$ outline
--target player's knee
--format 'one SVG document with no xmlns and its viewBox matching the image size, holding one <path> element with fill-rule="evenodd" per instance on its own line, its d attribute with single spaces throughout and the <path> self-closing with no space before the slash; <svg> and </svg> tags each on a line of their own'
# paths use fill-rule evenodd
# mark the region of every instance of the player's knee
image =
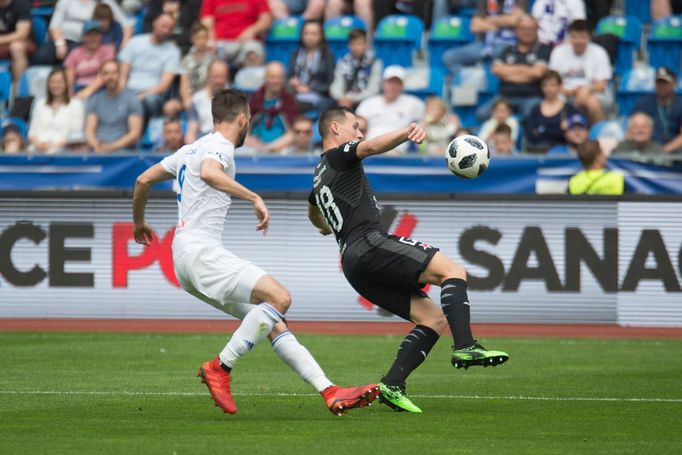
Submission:
<svg viewBox="0 0 682 455">
<path fill-rule="evenodd" d="M 292 299 L 291 295 L 287 289 L 281 287 L 275 294 L 274 292 L 273 298 L 271 304 L 277 308 L 281 313 L 285 313 L 291 305 Z"/>
<path fill-rule="evenodd" d="M 435 315 L 422 322 L 422 324 L 430 328 L 439 334 L 446 329 L 448 325 L 447 321 L 443 313 L 438 314 L 440 315 Z"/>
</svg>

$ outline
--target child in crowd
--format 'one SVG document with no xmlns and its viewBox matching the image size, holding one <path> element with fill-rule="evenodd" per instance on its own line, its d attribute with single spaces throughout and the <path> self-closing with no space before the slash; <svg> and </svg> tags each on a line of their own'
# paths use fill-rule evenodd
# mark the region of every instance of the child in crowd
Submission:
<svg viewBox="0 0 682 455">
<path fill-rule="evenodd" d="M 26 144 L 24 139 L 21 134 L 20 129 L 15 124 L 10 122 L 5 125 L 2 132 L 2 152 L 9 154 L 14 154 L 26 150 Z"/>
<path fill-rule="evenodd" d="M 112 44 L 117 52 L 120 48 L 123 40 L 123 31 L 121 26 L 113 17 L 113 12 L 110 6 L 105 3 L 98 3 L 94 9 L 92 19 L 98 22 L 100 26 L 99 29 L 102 34 L 102 44 Z"/>
<path fill-rule="evenodd" d="M 491 114 L 493 116 L 482 125 L 478 135 L 481 139 L 487 142 L 490 137 L 497 127 L 502 124 L 506 124 L 512 129 L 512 139 L 515 143 L 518 138 L 519 132 L 519 123 L 517 119 L 512 116 L 513 110 L 509 102 L 503 98 L 498 98 L 493 104 Z"/>
<path fill-rule="evenodd" d="M 374 52 L 370 47 L 366 31 L 359 29 L 353 29 L 348 36 L 348 45 L 350 52 L 344 55 L 336 64 L 333 83 L 330 87 L 330 93 L 339 106 L 354 108 L 363 100 L 368 97 L 379 93 L 381 86 L 382 64 L 381 60 L 375 58 Z"/>
<path fill-rule="evenodd" d="M 488 146 L 492 156 L 506 156 L 517 155 L 518 151 L 516 150 L 515 143 L 512 139 L 512 130 L 510 126 L 503 123 L 504 124 L 499 124 L 490 137 L 488 141 Z"/>
<path fill-rule="evenodd" d="M 419 145 L 419 152 L 431 155 L 442 155 L 453 137 L 459 125 L 459 119 L 453 114 L 449 113 L 447 107 L 442 99 L 436 96 L 429 96 L 425 101 L 425 108 L 424 129 L 426 133 L 426 140 Z"/>
<path fill-rule="evenodd" d="M 205 86 L 208 69 L 208 67 L 213 58 L 213 55 L 208 46 L 209 37 L 207 27 L 197 22 L 191 29 L 190 38 L 192 46 L 180 63 L 187 73 L 181 77 L 186 81 L 180 83 L 188 84 L 189 94 L 192 95 Z"/>
</svg>

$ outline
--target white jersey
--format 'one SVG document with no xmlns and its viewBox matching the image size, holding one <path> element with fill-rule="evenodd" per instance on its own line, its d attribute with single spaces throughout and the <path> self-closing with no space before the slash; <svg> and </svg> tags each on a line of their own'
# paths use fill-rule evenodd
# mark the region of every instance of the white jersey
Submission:
<svg viewBox="0 0 682 455">
<path fill-rule="evenodd" d="M 234 158 L 234 145 L 218 132 L 214 132 L 197 140 L 193 143 L 182 147 L 175 153 L 163 159 L 160 163 L 166 171 L 177 177 L 178 191 L 177 197 L 178 203 L 178 223 L 176 235 L 184 233 L 206 240 L 221 241 L 222 233 L 226 216 L 231 204 L 231 199 L 230 195 L 212 188 L 200 178 L 200 171 L 202 162 L 207 159 L 215 160 L 222 165 L 227 175 L 234 179 L 236 174 Z"/>
</svg>

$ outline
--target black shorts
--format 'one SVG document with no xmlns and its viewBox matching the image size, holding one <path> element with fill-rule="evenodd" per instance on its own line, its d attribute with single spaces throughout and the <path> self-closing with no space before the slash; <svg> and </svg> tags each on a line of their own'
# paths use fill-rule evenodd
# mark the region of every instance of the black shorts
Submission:
<svg viewBox="0 0 682 455">
<path fill-rule="evenodd" d="M 418 282 L 419 277 L 439 249 L 411 239 L 374 231 L 354 242 L 345 249 L 342 259 L 343 272 L 349 282 L 358 293 L 373 303 L 405 319 L 410 321 L 410 300 L 413 295 L 428 297 Z"/>
</svg>

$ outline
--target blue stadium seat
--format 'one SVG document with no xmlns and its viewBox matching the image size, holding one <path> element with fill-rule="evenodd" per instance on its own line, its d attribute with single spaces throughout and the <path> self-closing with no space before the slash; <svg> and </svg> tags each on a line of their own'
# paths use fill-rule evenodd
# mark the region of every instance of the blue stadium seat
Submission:
<svg viewBox="0 0 682 455">
<path fill-rule="evenodd" d="M 48 28 L 47 23 L 45 19 L 39 16 L 33 16 L 32 21 L 32 36 L 38 47 L 42 46 L 45 42 Z"/>
<path fill-rule="evenodd" d="M 596 33 L 600 35 L 605 34 L 612 34 L 618 36 L 618 42 L 615 66 L 615 73 L 621 74 L 632 68 L 635 51 L 639 50 L 641 41 L 642 31 L 641 23 L 637 17 L 630 17 L 608 16 L 601 19 L 597 25 Z"/>
<path fill-rule="evenodd" d="M 395 64 L 407 67 L 411 67 L 413 63 L 413 52 L 417 50 L 421 49 L 422 38 L 424 30 L 424 25 L 422 20 L 416 16 L 410 15 L 391 15 L 382 19 L 377 25 L 374 37 L 374 46 L 378 56 L 383 62 L 385 67 Z"/>
<path fill-rule="evenodd" d="M 289 56 L 298 46 L 303 20 L 301 17 L 292 16 L 287 18 L 278 19 L 273 22 L 265 42 L 267 61 L 279 61 L 287 65 L 289 60 Z"/>
<path fill-rule="evenodd" d="M 38 65 L 34 66 L 29 66 L 20 78 L 18 91 L 17 95 L 22 97 L 31 96 L 38 98 L 45 96 L 46 90 L 46 82 L 49 74 L 53 69 L 51 66 Z"/>
<path fill-rule="evenodd" d="M 650 67 L 643 68 L 635 68 L 624 73 L 620 80 L 616 93 L 616 101 L 620 115 L 629 116 L 637 99 L 646 94 L 654 92 L 654 68 Z"/>
<path fill-rule="evenodd" d="M 433 93 L 441 94 L 443 91 L 443 82 L 447 71 L 442 61 L 442 56 L 445 51 L 453 47 L 471 42 L 476 38 L 470 29 L 470 18 L 466 17 L 451 16 L 438 19 L 431 27 L 430 36 L 428 40 L 429 62 L 430 69 L 429 88 Z"/>
<path fill-rule="evenodd" d="M 367 30 L 366 25 L 362 19 L 356 16 L 340 16 L 330 19 L 324 22 L 324 32 L 326 40 L 334 56 L 335 61 L 348 52 L 348 35 L 351 30 L 358 29 Z"/>
<path fill-rule="evenodd" d="M 682 53 L 682 16 L 669 16 L 658 20 L 653 23 L 648 41 L 649 61 L 653 67 L 665 66 L 679 74 L 682 63 L 681 55 Z"/>
<path fill-rule="evenodd" d="M 12 75 L 8 68 L 7 70 L 0 71 L 0 104 L 6 104 L 9 100 L 11 95 L 11 91 Z"/>
<path fill-rule="evenodd" d="M 638 18 L 643 23 L 651 23 L 651 1 L 635 0 L 625 0 L 625 14 L 628 16 L 633 16 Z"/>
<path fill-rule="evenodd" d="M 499 80 L 492 72 L 489 66 L 486 65 L 482 68 L 468 67 L 454 77 L 452 82 L 453 87 L 466 86 L 476 89 L 478 98 L 476 105 L 454 106 L 454 110 L 460 118 L 462 126 L 478 128 L 478 124 L 476 118 L 476 109 L 481 105 L 489 101 L 497 96 L 499 92 Z"/>
<path fill-rule="evenodd" d="M 21 118 L 15 117 L 8 117 L 3 119 L 1 123 L 1 127 L 3 128 L 9 124 L 14 124 L 18 128 L 19 132 L 24 139 L 27 140 L 28 126 L 25 120 Z"/>
<path fill-rule="evenodd" d="M 600 121 L 592 125 L 589 131 L 589 135 L 588 136 L 590 140 L 607 139 L 614 139 L 618 141 L 624 140 L 627 127 L 627 117 L 621 117 L 614 120 L 606 120 Z"/>
<path fill-rule="evenodd" d="M 31 15 L 34 17 L 39 16 L 43 17 L 47 19 L 53 15 L 54 9 L 53 7 L 35 7 L 31 9 Z"/>
</svg>

